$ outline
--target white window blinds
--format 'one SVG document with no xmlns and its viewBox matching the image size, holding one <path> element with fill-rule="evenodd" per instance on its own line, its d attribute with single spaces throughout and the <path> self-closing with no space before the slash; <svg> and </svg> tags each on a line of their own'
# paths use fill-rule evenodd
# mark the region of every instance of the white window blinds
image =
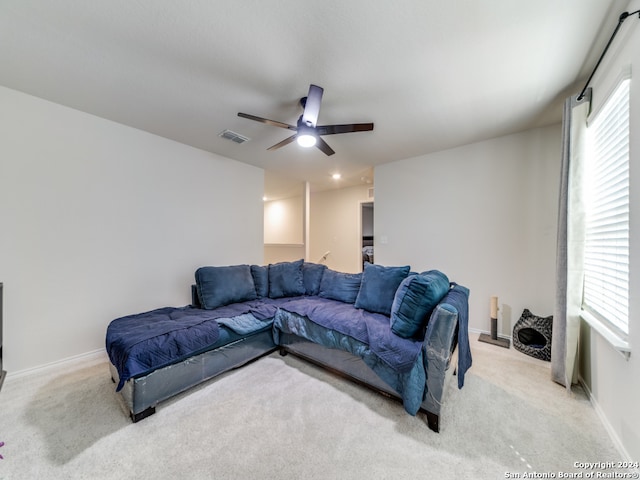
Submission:
<svg viewBox="0 0 640 480">
<path fill-rule="evenodd" d="M 620 84 L 588 127 L 589 150 L 586 180 L 586 236 L 585 243 L 583 308 L 598 318 L 607 322 L 623 333 L 628 335 L 629 273 L 629 87 L 630 80 L 626 79 Z"/>
</svg>

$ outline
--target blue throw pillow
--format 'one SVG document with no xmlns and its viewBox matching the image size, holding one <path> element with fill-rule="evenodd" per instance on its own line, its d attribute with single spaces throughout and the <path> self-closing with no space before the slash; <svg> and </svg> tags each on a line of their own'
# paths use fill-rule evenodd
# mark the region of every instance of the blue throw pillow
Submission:
<svg viewBox="0 0 640 480">
<path fill-rule="evenodd" d="M 362 281 L 355 303 L 355 307 L 364 309 L 371 312 L 390 315 L 396 291 L 401 283 L 408 276 L 411 266 L 389 267 L 368 263 L 365 263 Z"/>
<path fill-rule="evenodd" d="M 305 295 L 305 289 L 303 279 L 303 259 L 292 262 L 283 262 L 269 265 L 268 269 L 269 283 L 269 298 L 278 298 Z"/>
<path fill-rule="evenodd" d="M 303 281 L 305 288 L 305 295 L 318 295 L 320 288 L 320 284 L 323 274 L 327 267 L 323 264 L 319 264 L 308 262 L 304 262 L 303 267 Z"/>
<path fill-rule="evenodd" d="M 430 313 L 446 294 L 450 286 L 447 276 L 439 271 L 434 270 L 411 276 L 402 281 L 395 295 L 391 310 L 391 330 L 396 334 L 404 338 L 412 338 L 423 332 L 428 322 Z"/>
<path fill-rule="evenodd" d="M 331 299 L 353 304 L 355 301 L 359 291 L 362 277 L 361 273 L 354 274 L 338 272 L 327 268 L 324 272 L 321 280 L 320 287 L 319 296 L 325 298 Z"/>
<path fill-rule="evenodd" d="M 230 304 L 256 299 L 257 297 L 253 279 L 249 265 L 238 265 L 234 266 L 212 267 L 210 266 L 198 268 L 195 273 L 195 277 L 201 306 L 205 309 L 213 309 Z"/>
<path fill-rule="evenodd" d="M 269 284 L 268 281 L 268 266 L 252 265 L 250 266 L 251 272 L 255 286 L 257 296 L 260 298 L 267 297 L 268 295 Z"/>
</svg>

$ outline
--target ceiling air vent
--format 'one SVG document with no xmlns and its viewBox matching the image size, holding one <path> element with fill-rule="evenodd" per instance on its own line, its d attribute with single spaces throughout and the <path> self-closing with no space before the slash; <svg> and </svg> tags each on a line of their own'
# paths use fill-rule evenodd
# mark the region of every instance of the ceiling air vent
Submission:
<svg viewBox="0 0 640 480">
<path fill-rule="evenodd" d="M 220 137 L 230 140 L 236 143 L 241 144 L 246 142 L 250 140 L 249 138 L 239 134 L 230 130 L 226 129 L 219 134 Z"/>
</svg>

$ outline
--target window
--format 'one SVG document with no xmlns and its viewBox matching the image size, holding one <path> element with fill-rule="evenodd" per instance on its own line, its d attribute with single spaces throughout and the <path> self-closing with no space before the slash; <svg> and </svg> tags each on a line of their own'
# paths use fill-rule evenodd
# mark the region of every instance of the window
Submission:
<svg viewBox="0 0 640 480">
<path fill-rule="evenodd" d="M 585 192 L 586 201 L 585 208 L 586 236 L 585 240 L 583 309 L 619 335 L 628 336 L 629 286 L 629 89 L 630 79 L 625 79 L 618 86 L 594 119 L 590 121 L 587 131 L 588 145 Z"/>
</svg>

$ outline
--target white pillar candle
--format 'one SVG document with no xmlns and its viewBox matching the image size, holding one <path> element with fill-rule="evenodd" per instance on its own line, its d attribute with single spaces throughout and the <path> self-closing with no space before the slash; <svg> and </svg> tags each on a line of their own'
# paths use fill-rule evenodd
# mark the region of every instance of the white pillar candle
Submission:
<svg viewBox="0 0 640 480">
<path fill-rule="evenodd" d="M 497 320 L 498 302 L 498 298 L 497 296 L 493 296 L 491 297 L 490 308 L 490 312 L 491 318 L 496 318 Z"/>
</svg>

